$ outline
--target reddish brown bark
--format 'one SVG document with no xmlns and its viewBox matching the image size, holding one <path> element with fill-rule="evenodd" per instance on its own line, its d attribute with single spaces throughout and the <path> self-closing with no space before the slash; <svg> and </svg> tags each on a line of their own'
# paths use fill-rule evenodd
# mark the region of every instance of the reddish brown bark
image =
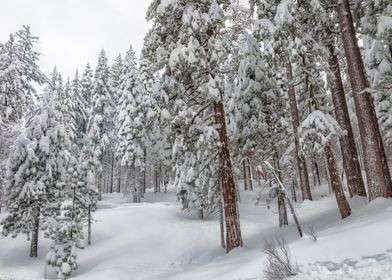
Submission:
<svg viewBox="0 0 392 280">
<path fill-rule="evenodd" d="M 347 103 L 345 97 L 345 92 L 342 80 L 338 59 L 333 44 L 329 44 L 330 55 L 329 62 L 329 66 L 334 76 L 334 87 L 332 91 L 332 96 L 335 112 L 335 116 L 338 123 L 345 132 L 343 136 L 340 139 L 340 143 L 344 169 L 346 174 L 351 197 L 357 195 L 362 196 L 366 196 L 366 192 L 362 176 L 357 149 L 348 111 Z"/>
<path fill-rule="evenodd" d="M 221 147 L 219 155 L 219 162 L 220 160 L 219 168 L 221 180 L 223 196 L 225 218 L 226 234 L 226 250 L 228 252 L 237 247 L 242 247 L 243 245 L 240 226 L 239 215 L 236 198 L 236 193 L 229 150 L 228 145 L 227 134 L 223 103 L 221 102 L 215 102 L 214 105 L 215 119 L 216 123 L 220 126 L 218 131 Z"/>
<path fill-rule="evenodd" d="M 303 200 L 307 199 L 312 200 L 312 197 L 310 189 L 308 173 L 306 163 L 304 159 L 299 156 L 299 148 L 298 129 L 300 124 L 296 98 L 295 89 L 293 83 L 293 78 L 292 67 L 289 62 L 286 67 L 286 73 L 289 85 L 288 92 L 290 103 L 292 119 L 293 127 L 294 138 L 296 151 L 296 155 L 298 166 L 298 170 L 299 174 L 302 193 Z"/>
<path fill-rule="evenodd" d="M 336 162 L 331 146 L 329 144 L 324 147 L 328 168 L 331 183 L 333 191 L 334 191 L 339 210 L 342 218 L 343 219 L 347 217 L 351 214 L 351 210 L 349 205 L 344 194 L 343 188 L 340 180 L 339 173 Z"/>
<path fill-rule="evenodd" d="M 372 200 L 378 197 L 388 197 L 392 195 L 392 182 L 384 149 L 372 98 L 369 92 L 366 90 L 368 86 L 363 62 L 358 45 L 351 12 L 348 0 L 337 0 L 337 10 L 342 38 L 348 69 L 350 80 L 359 127 L 363 152 L 363 157 L 368 186 L 369 195 L 369 199 Z"/>
<path fill-rule="evenodd" d="M 34 227 L 32 233 L 31 243 L 30 252 L 30 257 L 32 257 L 36 258 L 38 255 L 38 245 L 39 227 L 39 213 L 40 211 L 38 207 L 34 216 Z"/>
</svg>

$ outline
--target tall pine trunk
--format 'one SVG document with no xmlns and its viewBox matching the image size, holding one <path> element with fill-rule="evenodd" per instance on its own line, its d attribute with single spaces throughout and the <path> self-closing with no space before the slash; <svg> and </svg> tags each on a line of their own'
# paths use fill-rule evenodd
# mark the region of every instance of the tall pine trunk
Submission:
<svg viewBox="0 0 392 280">
<path fill-rule="evenodd" d="M 349 205 L 346 199 L 340 179 L 339 173 L 334 154 L 333 153 L 331 146 L 327 144 L 324 149 L 327 162 L 330 179 L 333 191 L 334 191 L 339 210 L 342 218 L 343 219 L 347 217 L 351 214 L 351 210 Z"/>
<path fill-rule="evenodd" d="M 286 67 L 286 72 L 289 85 L 288 86 L 288 91 L 290 103 L 292 119 L 295 146 L 295 150 L 298 166 L 298 170 L 299 174 L 302 193 L 303 200 L 307 199 L 312 200 L 312 197 L 310 189 L 309 180 L 306 162 L 303 158 L 299 156 L 299 146 L 298 129 L 300 125 L 296 98 L 295 89 L 293 83 L 293 76 L 291 63 L 288 63 Z"/>
<path fill-rule="evenodd" d="M 30 257 L 32 257 L 36 258 L 38 255 L 38 247 L 39 229 L 39 225 L 40 211 L 39 206 L 36 210 L 35 208 L 34 219 L 34 227 L 32 233 L 31 243 L 30 252 Z"/>
<path fill-rule="evenodd" d="M 354 98 L 354 102 L 358 121 L 363 152 L 363 157 L 368 186 L 369 195 L 369 199 L 372 200 L 378 197 L 388 197 L 392 195 L 392 184 L 386 156 L 376 115 L 372 98 L 369 91 L 363 62 L 358 45 L 351 12 L 348 0 L 337 0 L 337 10 L 344 49 L 347 63 L 351 86 Z"/>
<path fill-rule="evenodd" d="M 224 209 L 226 232 L 226 250 L 228 252 L 237 247 L 242 247 L 243 245 L 240 226 L 239 215 L 236 198 L 236 192 L 232 169 L 232 165 L 228 145 L 227 133 L 226 126 L 223 103 L 221 101 L 214 103 L 215 120 L 219 127 L 219 138 L 221 146 L 219 157 L 219 168 L 223 193 Z"/>
<path fill-rule="evenodd" d="M 348 185 L 351 196 L 359 195 L 360 196 L 366 196 L 366 191 L 363 180 L 359 160 L 358 154 L 353 131 L 350 120 L 347 103 L 345 97 L 345 92 L 342 80 L 338 59 L 334 45 L 330 42 L 329 49 L 330 53 L 329 64 L 330 69 L 333 73 L 334 77 L 334 87 L 331 92 L 335 111 L 335 116 L 337 121 L 341 127 L 346 132 L 340 139 L 340 143 L 344 169 L 346 173 Z"/>
</svg>

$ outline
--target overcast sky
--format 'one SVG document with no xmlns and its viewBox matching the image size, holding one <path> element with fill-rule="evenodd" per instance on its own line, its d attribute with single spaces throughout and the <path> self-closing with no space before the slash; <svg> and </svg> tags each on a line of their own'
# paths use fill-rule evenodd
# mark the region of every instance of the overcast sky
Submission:
<svg viewBox="0 0 392 280">
<path fill-rule="evenodd" d="M 43 53 L 39 63 L 45 73 L 49 74 L 56 64 L 59 71 L 65 75 L 73 75 L 75 69 L 79 67 L 79 72 L 83 71 L 87 62 L 95 67 L 98 54 L 103 47 L 106 51 L 110 62 L 120 53 L 124 54 L 131 43 L 139 56 L 144 36 L 148 30 L 149 25 L 145 20 L 146 11 L 150 1 L 146 0 L 0 0 L 2 12 L 0 18 L 0 41 L 3 42 L 7 40 L 9 33 L 13 33 L 23 25 L 30 25 L 32 33 L 40 38 L 39 51 Z"/>
</svg>

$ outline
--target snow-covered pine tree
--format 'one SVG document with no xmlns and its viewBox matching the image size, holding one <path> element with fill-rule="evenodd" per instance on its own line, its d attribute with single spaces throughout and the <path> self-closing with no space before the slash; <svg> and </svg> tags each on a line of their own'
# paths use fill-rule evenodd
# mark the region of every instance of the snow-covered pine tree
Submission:
<svg viewBox="0 0 392 280">
<path fill-rule="evenodd" d="M 45 236 L 54 240 L 46 257 L 48 264 L 56 268 L 57 276 L 62 279 L 68 278 L 72 272 L 78 268 L 77 259 L 77 247 L 83 247 L 82 240 L 84 239 L 83 224 L 87 219 L 88 227 L 88 243 L 91 244 L 91 210 L 95 207 L 97 195 L 97 191 L 95 187 L 94 169 L 95 165 L 92 152 L 87 143 L 83 143 L 83 147 L 79 156 L 74 156 L 81 149 L 75 144 L 73 144 L 72 152 L 68 154 L 67 163 L 67 171 L 62 191 L 60 208 L 58 210 L 58 215 L 51 220 L 45 225 Z"/>
<path fill-rule="evenodd" d="M 128 177 L 130 179 L 127 183 L 133 195 L 133 202 L 141 202 L 141 195 L 142 197 L 145 163 L 144 159 L 145 151 L 145 144 L 147 143 L 146 132 L 144 126 L 146 116 L 144 108 L 145 106 L 145 99 L 142 94 L 138 77 L 138 71 L 136 63 L 136 58 L 131 45 L 125 57 L 124 66 L 124 71 L 121 78 L 120 92 L 121 92 L 118 118 L 117 122 L 118 126 L 118 137 L 117 156 L 120 158 L 122 166 L 126 166 L 130 173 Z"/>
<path fill-rule="evenodd" d="M 164 69 L 164 89 L 169 95 L 170 105 L 173 118 L 173 128 L 175 140 L 173 151 L 178 187 L 182 194 L 186 193 L 188 197 L 187 201 L 200 210 L 219 206 L 221 195 L 223 193 L 226 228 L 226 248 L 228 252 L 236 247 L 242 246 L 242 242 L 234 181 L 228 143 L 223 100 L 224 92 L 224 72 L 228 55 L 227 50 L 231 42 L 224 35 L 222 31 L 225 27 L 225 13 L 230 1 L 224 0 L 214 1 L 210 0 L 190 2 L 176 1 L 165 2 L 154 0 L 150 5 L 147 14 L 147 20 L 153 20 L 153 27 L 146 37 L 144 55 L 156 65 L 156 70 Z M 215 177 L 219 169 L 220 178 Z M 220 189 L 218 178 L 222 185 Z"/>
<path fill-rule="evenodd" d="M 308 33 L 320 44 L 320 49 L 325 49 L 320 60 L 328 61 L 325 67 L 326 68 L 328 85 L 330 88 L 334 109 L 335 117 L 341 128 L 347 132 L 340 136 L 340 144 L 344 170 L 347 178 L 349 192 L 351 196 L 359 195 L 360 196 L 366 196 L 366 192 L 362 176 L 360 165 L 360 161 L 355 141 L 352 125 L 350 120 L 349 109 L 346 98 L 346 91 L 343 83 L 342 74 L 340 67 L 340 59 L 341 54 L 337 47 L 340 43 L 338 39 L 338 34 L 335 32 L 337 19 L 332 7 L 329 6 L 329 1 L 324 0 L 318 5 L 311 6 L 312 8 L 307 10 L 308 14 L 313 15 L 309 18 L 312 20 L 311 28 Z"/>
<path fill-rule="evenodd" d="M 91 100 L 92 100 L 93 78 L 93 72 L 91 68 L 90 64 L 87 64 L 80 81 L 80 89 L 81 99 L 83 103 L 84 109 L 86 113 L 85 117 L 82 122 L 81 125 L 81 132 L 85 134 L 87 133 L 88 124 L 90 120 L 91 116 L 92 108 Z"/>
<path fill-rule="evenodd" d="M 387 151 L 391 152 L 392 144 L 392 67 L 392 4 L 385 0 L 377 1 L 371 1 L 367 0 L 361 2 L 361 5 L 358 5 L 356 10 L 358 31 L 361 35 L 364 49 L 363 53 L 365 66 L 369 77 L 371 87 L 376 88 L 378 92 L 374 93 L 376 110 L 381 131 Z"/>
<path fill-rule="evenodd" d="M 79 142 L 81 138 L 83 138 L 85 135 L 84 127 L 86 122 L 88 113 L 86 109 L 86 105 L 83 99 L 82 95 L 81 86 L 81 82 L 79 76 L 78 70 L 76 70 L 74 77 L 71 82 L 71 93 L 70 95 L 73 101 L 74 109 L 73 113 L 75 120 L 75 136 Z"/>
<path fill-rule="evenodd" d="M 65 173 L 65 165 L 64 165 L 66 149 L 69 143 L 65 129 L 61 122 L 61 114 L 56 110 L 53 97 L 48 95 L 43 96 L 33 115 L 27 120 L 25 128 L 14 144 L 14 147 L 7 166 L 6 187 L 6 195 L 7 207 L 9 212 L 2 222 L 4 235 L 11 235 L 15 237 L 20 233 L 26 233 L 31 240 L 31 244 L 30 257 L 37 257 L 38 249 L 38 234 L 41 223 L 57 214 L 55 210 L 58 202 L 58 195 L 61 188 L 57 183 L 62 181 L 62 177 Z"/>
<path fill-rule="evenodd" d="M 66 129 L 66 132 L 69 136 L 72 141 L 75 141 L 77 133 L 78 127 L 76 113 L 76 102 L 78 101 L 73 92 L 71 83 L 68 77 L 64 87 L 63 91 L 58 97 L 58 103 L 60 107 L 61 112 L 63 116 L 63 123 Z"/>
<path fill-rule="evenodd" d="M 250 5 L 252 10 L 256 11 L 258 19 L 255 23 L 255 27 L 257 36 L 262 42 L 262 46 L 266 54 L 270 55 L 271 65 L 275 65 L 275 69 L 285 69 L 286 71 L 289 101 L 292 116 L 293 134 L 295 146 L 295 151 L 298 167 L 298 171 L 303 199 L 312 199 L 309 182 L 306 160 L 299 153 L 298 129 L 300 125 L 300 117 L 297 104 L 297 95 L 295 89 L 295 79 L 293 69 L 294 58 L 297 54 L 295 46 L 296 31 L 297 29 L 294 15 L 296 14 L 294 2 L 288 1 L 276 1 L 272 0 L 260 1 L 250 0 Z"/>
<path fill-rule="evenodd" d="M 285 101 L 280 87 L 275 79 L 275 73 L 271 72 L 272 68 L 263 57 L 261 46 L 252 35 L 249 35 L 243 46 L 242 53 L 243 58 L 241 61 L 238 72 L 238 84 L 232 101 L 236 106 L 235 119 L 237 123 L 238 146 L 243 157 L 247 157 L 252 150 L 254 155 L 260 162 L 269 161 L 277 163 L 275 167 L 281 175 L 279 164 L 280 156 L 279 158 L 280 147 L 287 134 L 286 118 L 285 113 Z M 287 213 L 283 193 L 279 193 L 278 196 L 280 219 L 280 226 L 287 224 Z"/>
<path fill-rule="evenodd" d="M 331 144 L 334 137 L 338 137 L 342 134 L 342 130 L 334 118 L 328 114 L 316 109 L 310 114 L 307 117 L 302 123 L 299 131 L 301 151 L 304 153 L 314 153 L 319 154 L 323 152 L 325 153 L 327 159 L 328 169 L 332 187 L 335 194 L 337 203 L 340 211 L 341 216 L 343 219 L 351 214 L 351 209 L 346 199 L 340 179 L 339 172 L 336 161 Z"/>
<path fill-rule="evenodd" d="M 38 41 L 38 38 L 32 35 L 28 26 L 23 26 L 23 28 L 10 36 L 9 40 L 5 43 L 0 45 L 0 128 L 7 123 L 11 122 L 14 124 L 21 119 L 36 93 L 32 83 L 33 82 L 40 84 L 44 82 L 46 78 L 39 68 L 37 64 L 40 55 L 35 49 L 35 45 Z"/>
<path fill-rule="evenodd" d="M 88 127 L 88 137 L 91 139 L 93 148 L 96 156 L 101 165 L 102 166 L 97 167 L 96 173 L 97 179 L 97 183 L 100 194 L 100 200 L 103 189 L 105 186 L 105 178 L 103 171 L 106 171 L 106 167 L 105 160 L 107 159 L 106 155 L 107 155 L 111 137 L 111 131 L 113 127 L 112 119 L 114 110 L 113 109 L 113 103 L 109 81 L 109 69 L 106 55 L 103 49 L 98 56 L 98 63 L 95 70 L 93 88 L 92 87 L 91 97 L 92 105 L 91 116 Z"/>
<path fill-rule="evenodd" d="M 348 0 L 337 0 L 336 3 L 340 29 L 348 70 L 358 122 L 363 152 L 363 158 L 368 186 L 369 199 L 372 200 L 378 197 L 388 197 L 392 196 L 392 182 L 385 151 L 372 98 L 370 94 L 369 85 L 367 79 L 363 60 L 359 48 L 352 14 L 350 4 Z"/>
</svg>

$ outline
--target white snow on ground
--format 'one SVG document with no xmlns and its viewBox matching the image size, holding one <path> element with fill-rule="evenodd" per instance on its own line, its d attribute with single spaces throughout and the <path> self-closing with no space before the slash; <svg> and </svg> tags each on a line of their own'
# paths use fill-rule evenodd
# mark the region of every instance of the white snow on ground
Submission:
<svg viewBox="0 0 392 280">
<path fill-rule="evenodd" d="M 318 241 L 314 242 L 308 235 L 300 240 L 290 216 L 290 226 L 279 229 L 276 205 L 269 210 L 263 204 L 255 205 L 256 192 L 242 192 L 240 206 L 242 232 L 245 246 L 228 254 L 220 247 L 219 232 L 219 224 L 217 218 L 211 217 L 203 221 L 197 219 L 195 213 L 182 213 L 173 190 L 159 194 L 147 193 L 144 202 L 140 204 L 132 204 L 130 200 L 119 194 L 106 195 L 94 215 L 96 221 L 93 226 L 93 245 L 79 251 L 78 261 L 80 266 L 71 279 L 101 280 L 149 280 L 156 279 L 179 280 L 242 280 L 263 279 L 263 267 L 265 258 L 262 252 L 263 240 L 272 236 L 283 236 L 289 244 L 293 256 L 300 266 L 300 274 L 292 280 L 357 279 L 392 280 L 392 200 L 378 199 L 367 205 L 364 200 L 356 199 L 349 200 L 354 212 L 349 218 L 341 221 L 334 196 L 320 197 L 328 193 L 327 187 L 315 187 L 314 192 L 315 201 L 309 201 L 295 205 L 304 231 L 312 224 L 318 233 Z M 49 268 L 45 268 L 44 261 L 50 242 L 41 236 L 38 259 L 29 258 L 29 243 L 23 235 L 15 239 L 0 237 L 0 279 L 43 279 L 55 279 L 54 272 Z"/>
</svg>

